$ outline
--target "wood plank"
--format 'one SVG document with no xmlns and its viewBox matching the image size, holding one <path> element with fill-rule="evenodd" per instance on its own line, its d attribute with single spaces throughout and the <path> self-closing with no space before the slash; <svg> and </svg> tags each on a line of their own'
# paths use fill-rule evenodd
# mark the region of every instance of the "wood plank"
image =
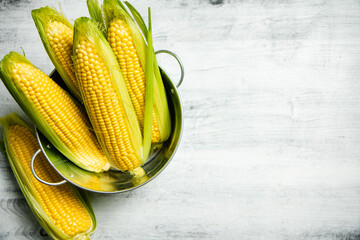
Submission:
<svg viewBox="0 0 360 240">
<path fill-rule="evenodd" d="M 93 239 L 228 239 L 307 239 L 316 240 L 339 239 L 354 240 L 360 238 L 360 147 L 360 82 L 358 78 L 360 71 L 360 4 L 356 1 L 249 1 L 212 0 L 206 1 L 142 1 L 133 2 L 145 18 L 148 4 L 152 10 L 155 49 L 170 49 L 180 56 L 185 66 L 185 80 L 179 89 L 184 109 L 184 130 L 179 150 L 167 169 L 154 181 L 135 191 L 116 195 L 89 194 L 98 220 L 98 226 Z M 43 0 L 23 1 L 1 0 L 0 5 L 0 58 L 12 50 L 21 51 L 21 46 L 30 60 L 48 74 L 53 68 L 44 51 L 31 18 L 30 10 L 44 5 Z M 0 154 L 0 239 L 46 239 L 29 211 L 4 156 Z M 88 16 L 85 1 L 61 0 L 61 6 L 71 22 L 78 16 Z M 0 82 L 0 114 L 4 115 L 13 111 L 22 112 Z M 174 60 L 159 54 L 160 63 L 176 82 L 179 77 L 179 70 Z M 57 1 L 47 1 L 46 4 L 57 6 Z"/>
</svg>

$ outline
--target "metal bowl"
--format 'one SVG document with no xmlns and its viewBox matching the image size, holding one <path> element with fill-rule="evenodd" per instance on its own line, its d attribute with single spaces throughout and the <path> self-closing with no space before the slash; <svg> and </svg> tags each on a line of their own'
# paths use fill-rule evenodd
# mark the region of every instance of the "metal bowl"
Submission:
<svg viewBox="0 0 360 240">
<path fill-rule="evenodd" d="M 56 149 L 35 126 L 35 132 L 40 148 L 33 156 L 31 160 L 31 170 L 36 179 L 45 184 L 54 186 L 63 184 L 67 182 L 86 190 L 101 193 L 117 193 L 132 190 L 140 187 L 152 180 L 163 171 L 173 157 L 180 142 L 182 131 L 182 107 L 180 98 L 176 89 L 181 85 L 183 79 L 184 73 L 183 65 L 177 55 L 167 50 L 160 50 L 155 53 L 167 53 L 174 57 L 178 62 L 181 69 L 181 75 L 180 80 L 176 87 L 164 70 L 160 66 L 160 71 L 163 79 L 168 101 L 172 124 L 171 135 L 167 141 L 153 150 L 143 166 L 145 173 L 144 177 L 134 178 L 129 172 L 111 171 L 99 173 L 95 173 L 84 170 L 73 163 L 69 160 Z M 57 183 L 50 183 L 45 181 L 38 177 L 34 168 L 34 162 L 37 156 L 41 151 L 53 167 L 65 179 Z M 61 84 L 62 80 L 56 69 L 50 76 L 52 79 Z"/>
</svg>

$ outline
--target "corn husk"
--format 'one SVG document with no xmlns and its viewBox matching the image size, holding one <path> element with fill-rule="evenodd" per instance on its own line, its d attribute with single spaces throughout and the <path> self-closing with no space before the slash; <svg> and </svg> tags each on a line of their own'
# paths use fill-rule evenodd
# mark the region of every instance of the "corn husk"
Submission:
<svg viewBox="0 0 360 240">
<path fill-rule="evenodd" d="M 73 30 L 73 27 L 63 14 L 52 8 L 48 6 L 32 10 L 31 14 L 45 49 L 50 59 L 66 85 L 75 98 L 80 102 L 82 102 L 81 97 L 80 91 L 73 82 L 54 52 L 53 48 L 51 47 L 50 42 L 46 33 L 49 24 L 54 21 L 60 22 Z M 73 71 L 73 66 L 71 66 L 71 67 Z"/>
<path fill-rule="evenodd" d="M 14 52 L 11 52 L 7 55 L 6 55 L 0 63 L 0 77 L 6 87 L 19 105 L 27 115 L 35 124 L 37 127 L 56 148 L 64 155 L 70 160 L 80 167 L 84 169 L 89 171 L 98 172 L 108 170 L 110 166 L 108 162 L 104 162 L 104 163 L 101 169 L 94 169 L 87 165 L 77 158 L 75 154 L 65 145 L 57 135 L 50 125 L 41 114 L 32 101 L 26 95 L 21 88 L 16 82 L 13 75 L 12 70 L 16 65 L 18 63 L 23 63 L 27 64 L 32 65 L 26 58 L 18 53 Z M 75 101 L 76 106 L 85 113 L 85 111 L 80 104 Z M 52 96 L 48 95 L 44 95 L 43 98 L 51 98 Z M 59 87 L 60 91 L 66 91 L 64 90 Z M 88 122 L 89 128 L 90 130 L 90 122 Z M 101 151 L 100 146 L 98 151 Z M 60 101 L 58 104 L 62 104 Z"/>
<path fill-rule="evenodd" d="M 104 0 L 102 8 L 105 16 L 106 28 L 108 29 L 111 22 L 120 19 L 124 21 L 129 26 L 134 42 L 137 53 L 146 76 L 146 85 L 145 104 L 143 141 L 144 145 L 144 156 L 147 157 L 150 147 L 148 141 L 148 134 L 152 134 L 148 132 L 148 128 L 152 120 L 152 110 L 154 110 L 158 124 L 160 135 L 160 142 L 163 142 L 167 140 L 171 131 L 171 121 L 165 90 L 159 70 L 157 65 L 152 43 L 148 37 L 149 33 L 152 34 L 150 19 L 150 14 L 149 17 L 149 31 L 139 13 L 137 13 L 133 18 L 140 20 L 139 28 L 125 7 L 120 1 L 114 0 Z M 139 29 L 140 26 L 141 32 Z"/>
<path fill-rule="evenodd" d="M 125 116 L 128 120 L 125 126 L 130 136 L 132 145 L 138 158 L 143 162 L 142 151 L 142 139 L 140 129 L 131 100 L 124 81 L 120 68 L 112 51 L 107 41 L 99 29 L 96 22 L 86 17 L 82 17 L 75 20 L 74 29 L 74 58 L 76 58 L 76 47 L 80 41 L 90 41 L 95 47 L 108 68 L 111 77 L 112 83 L 111 87 L 115 89 L 116 95 L 121 105 L 125 112 Z M 87 96 L 81 85 L 81 81 L 79 81 L 83 100 L 89 116 L 100 143 L 109 160 L 113 167 L 118 168 L 116 159 L 112 159 L 101 135 L 102 130 L 96 125 L 96 121 L 92 117 L 93 115 L 90 110 L 90 107 L 87 102 Z M 75 70 L 79 75 L 79 70 L 75 65 Z"/>
<path fill-rule="evenodd" d="M 74 193 L 74 197 L 78 198 L 90 216 L 92 223 L 91 227 L 85 232 L 83 232 L 73 237 L 67 235 L 59 228 L 55 224 L 46 213 L 35 192 L 33 182 L 37 181 L 30 171 L 30 167 L 24 165 L 18 160 L 17 155 L 14 151 L 8 140 L 8 132 L 10 127 L 14 125 L 20 125 L 30 130 L 34 134 L 33 130 L 28 123 L 27 123 L 22 119 L 16 113 L 12 113 L 0 119 L 0 125 L 2 126 L 3 138 L 2 148 L 5 152 L 12 170 L 23 194 L 37 220 L 52 239 L 90 239 L 90 235 L 95 231 L 97 224 L 94 212 L 87 196 L 85 192 L 68 183 L 68 189 Z M 52 186 L 53 191 L 62 186 Z M 50 174 L 57 174 L 55 171 Z"/>
</svg>

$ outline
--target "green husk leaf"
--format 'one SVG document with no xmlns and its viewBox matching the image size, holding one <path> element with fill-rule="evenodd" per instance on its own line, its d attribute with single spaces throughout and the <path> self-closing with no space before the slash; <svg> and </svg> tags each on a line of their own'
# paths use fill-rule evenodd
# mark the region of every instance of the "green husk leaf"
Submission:
<svg viewBox="0 0 360 240">
<path fill-rule="evenodd" d="M 35 178 L 28 175 L 23 165 L 19 161 L 13 149 L 8 140 L 8 132 L 11 126 L 16 125 L 20 125 L 27 128 L 34 134 L 33 128 L 15 113 L 12 113 L 0 118 L 0 124 L 3 130 L 4 147 L 11 168 L 22 192 L 33 213 L 41 225 L 52 239 L 90 239 L 90 235 L 95 231 L 97 225 L 96 218 L 89 200 L 85 192 L 70 185 L 69 185 L 75 193 L 89 214 L 92 220 L 92 226 L 89 231 L 73 238 L 63 233 L 51 220 L 42 207 L 33 187 L 33 181 L 37 181 Z"/>
<path fill-rule="evenodd" d="M 4 84 L 7 88 L 18 104 L 31 120 L 35 123 L 37 127 L 56 148 L 70 160 L 82 168 L 90 171 L 94 171 L 87 166 L 83 164 L 77 159 L 75 155 L 60 139 L 54 131 L 49 124 L 43 117 L 38 110 L 35 105 L 23 92 L 20 87 L 15 84 L 13 80 L 14 78 L 12 71 L 16 63 L 25 63 L 31 65 L 31 62 L 17 52 L 11 52 L 6 55 L 0 63 L 0 77 Z M 83 108 L 78 104 L 77 104 L 79 108 Z"/>
<path fill-rule="evenodd" d="M 168 104 L 165 88 L 162 79 L 156 60 L 156 59 L 155 55 L 153 50 L 153 65 L 155 77 L 154 88 L 154 96 L 158 96 L 154 98 L 154 108 L 155 114 L 158 116 L 157 121 L 158 119 L 158 124 L 160 131 L 161 142 L 162 142 L 166 141 L 169 137 L 171 133 L 171 119 Z"/>
<path fill-rule="evenodd" d="M 21 47 L 20 48 L 22 51 L 23 56 L 26 57 L 24 49 Z"/>
<path fill-rule="evenodd" d="M 131 17 L 131 16 L 124 5 L 121 1 L 122 0 L 118 0 L 118 3 L 121 8 L 126 12 L 129 17 Z"/>
<path fill-rule="evenodd" d="M 158 123 L 160 131 L 161 137 L 162 142 L 166 140 L 170 136 L 171 130 L 171 120 L 168 105 L 167 98 L 165 90 L 156 57 L 153 47 L 151 47 L 153 56 L 153 64 L 155 77 L 154 90 L 154 109 L 155 113 L 158 117 Z M 148 36 L 149 36 L 147 28 L 143 19 L 140 13 L 127 1 L 125 1 L 126 6 L 129 8 L 136 22 L 144 35 L 147 42 L 149 41 Z M 149 50 L 149 48 L 146 49 Z"/>
<path fill-rule="evenodd" d="M 158 117 L 158 122 L 160 130 L 162 142 L 164 141 L 170 136 L 171 130 L 171 121 L 170 114 L 168 110 L 168 106 L 166 94 L 161 75 L 159 67 L 157 63 L 157 59 L 153 47 L 152 48 L 154 73 L 155 75 L 155 82 L 154 95 L 160 97 L 155 97 L 154 102 L 154 109 L 155 113 Z M 129 8 L 134 18 L 146 39 L 148 41 L 149 41 L 148 37 L 149 35 L 144 21 L 140 13 L 127 1 L 125 1 L 126 6 Z"/>
<path fill-rule="evenodd" d="M 105 37 L 106 35 L 106 27 L 105 20 L 100 4 L 98 0 L 87 0 L 87 5 L 90 16 L 92 19 L 100 24 L 99 28 L 103 33 Z"/>
<path fill-rule="evenodd" d="M 145 102 L 144 125 L 144 139 L 143 143 L 144 145 L 143 149 L 144 153 L 144 159 L 147 159 L 151 148 L 152 125 L 153 114 L 154 86 L 153 61 L 152 38 L 151 14 L 150 7 L 148 9 L 148 22 L 149 20 L 148 39 L 147 58 L 145 71 L 146 79 Z"/>
<path fill-rule="evenodd" d="M 53 21 L 57 21 L 62 23 L 69 27 L 69 28 L 73 29 L 73 27 L 63 14 L 59 12 L 53 8 L 48 6 L 32 10 L 31 13 L 35 24 L 40 36 L 41 40 L 48 55 L 54 65 L 56 69 L 59 73 L 66 85 L 77 100 L 81 103 L 81 97 L 80 93 L 65 70 L 61 63 L 56 56 L 51 46 L 46 34 L 46 30 L 49 23 Z"/>
<path fill-rule="evenodd" d="M 119 65 L 113 52 L 109 44 L 98 28 L 96 22 L 86 17 L 82 17 L 75 20 L 74 29 L 74 46 L 73 55 L 76 56 L 76 49 L 79 42 L 85 40 L 91 42 L 95 47 L 108 68 L 112 81 L 112 85 L 116 91 L 117 95 L 121 101 L 122 104 L 129 122 L 126 126 L 129 130 L 133 146 L 134 146 L 136 154 L 142 159 L 142 138 L 140 129 L 130 97 Z M 101 145 L 110 160 L 109 154 L 106 149 L 104 143 L 103 144 L 99 135 L 98 138 Z M 83 92 L 82 87 L 80 87 L 86 108 L 89 114 L 89 108 L 86 103 L 86 99 Z M 100 131 L 97 129 L 95 124 L 93 124 L 95 132 L 98 135 Z M 90 121 L 94 123 L 90 113 L 89 115 Z M 75 66 L 75 71 L 79 71 L 78 70 Z"/>
<path fill-rule="evenodd" d="M 125 1 L 126 6 L 128 7 L 132 15 L 137 23 L 143 34 L 146 38 L 147 40 L 148 35 L 147 31 L 148 31 L 145 23 L 140 13 L 127 1 Z"/>
</svg>

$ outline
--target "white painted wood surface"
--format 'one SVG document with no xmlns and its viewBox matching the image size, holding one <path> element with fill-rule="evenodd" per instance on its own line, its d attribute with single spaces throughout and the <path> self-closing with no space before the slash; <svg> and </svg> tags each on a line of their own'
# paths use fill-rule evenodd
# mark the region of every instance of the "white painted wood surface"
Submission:
<svg viewBox="0 0 360 240">
<path fill-rule="evenodd" d="M 167 169 L 155 180 L 142 188 L 128 193 L 112 195 L 89 194 L 99 223 L 93 239 L 322 239 L 338 239 L 345 240 L 360 239 L 360 6 L 359 1 L 250 1 L 212 0 L 150 1 L 140 0 L 133 3 L 145 17 L 148 4 L 152 7 L 155 49 L 169 49 L 177 53 L 184 62 L 186 73 L 183 85 L 179 88 L 184 108 L 184 132 L 179 150 Z M 31 9 L 50 4 L 57 6 L 57 1 L 20 0 L 0 0 L 0 58 L 12 50 L 25 51 L 26 56 L 37 66 L 49 74 L 53 68 L 44 51 L 30 15 Z M 40 226 L 30 212 L 4 156 L 0 154 L 0 239 L 43 239 Z M 71 21 L 80 16 L 88 15 L 85 1 L 60 0 L 63 10 Z M 0 114 L 4 115 L 13 111 L 22 112 L 0 82 Z M 162 57 L 162 66 L 178 78 L 180 74 L 175 63 Z"/>
</svg>

